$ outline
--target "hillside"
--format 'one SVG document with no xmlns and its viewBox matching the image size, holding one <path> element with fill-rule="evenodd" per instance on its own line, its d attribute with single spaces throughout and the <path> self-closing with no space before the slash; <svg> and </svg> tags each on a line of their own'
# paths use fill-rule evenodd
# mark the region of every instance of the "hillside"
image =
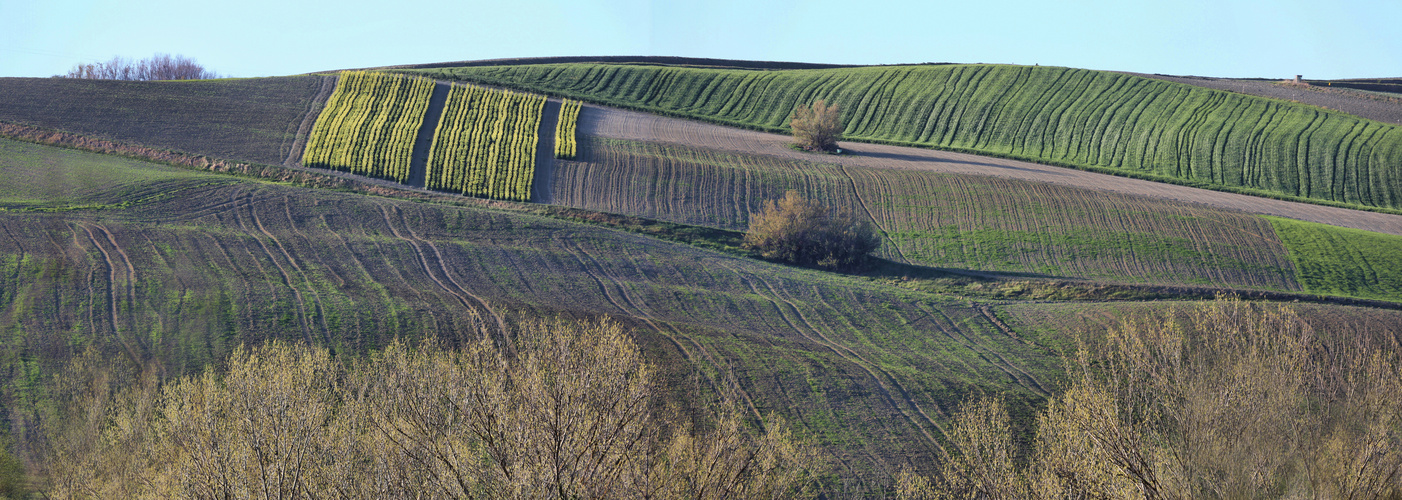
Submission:
<svg viewBox="0 0 1402 500">
<path fill-rule="evenodd" d="M 335 78 L 318 76 L 296 76 L 267 78 L 155 82 L 139 82 L 50 78 L 0 78 L 0 93 L 7 97 L 0 102 L 0 121 L 6 121 L 219 158 L 276 165 L 299 160 L 304 140 L 315 114 L 333 86 Z"/>
<path fill-rule="evenodd" d="M 40 370 L 55 371 L 68 356 L 92 345 L 123 358 L 158 361 L 167 375 L 187 374 L 223 357 L 237 344 L 296 338 L 347 353 L 365 352 L 395 338 L 435 337 L 457 344 L 480 323 L 495 331 L 525 314 L 611 315 L 634 327 L 651 358 L 662 364 L 678 399 L 694 397 L 694 385 L 738 387 L 757 416 L 776 411 L 834 454 L 840 476 L 872 487 L 905 463 L 927 464 L 942 440 L 940 427 L 964 393 L 973 390 L 1003 392 L 1032 401 L 1049 391 L 1057 375 L 1053 355 L 1004 333 L 976 303 L 823 273 L 768 264 L 614 231 L 511 212 L 303 189 L 4 140 L 7 168 L 76 175 L 97 162 L 130 179 L 126 186 L 72 196 L 70 210 L 51 211 L 15 206 L 1 214 L 0 329 L 8 339 L 2 360 L 30 359 Z M 0 185 L 10 199 L 34 196 L 17 183 Z M 133 200 L 131 206 L 89 209 L 88 205 Z M 139 196 L 152 191 L 169 194 L 157 199 Z"/>
<path fill-rule="evenodd" d="M 415 70 L 433 77 L 512 87 L 599 103 L 769 131 L 782 131 L 795 105 L 822 98 L 842 106 L 847 138 L 952 149 L 1174 180 L 1197 185 L 1344 204 L 1392 209 L 1402 209 L 1402 133 L 1397 127 L 1315 107 L 1115 73 L 1063 68 L 977 65 L 939 65 L 770 71 L 603 64 L 540 64 Z"/>
<path fill-rule="evenodd" d="M 830 463 L 823 487 L 830 497 L 885 497 L 900 468 L 933 472 L 961 400 L 992 393 L 1008 399 L 1018 433 L 1064 384 L 1062 358 L 1079 337 L 1095 339 L 1120 320 L 1182 307 L 1223 292 L 1298 304 L 1302 313 L 1322 334 L 1402 341 L 1402 216 L 1255 197 L 986 156 L 888 144 L 844 142 L 845 155 L 813 155 L 787 148 L 785 136 L 591 105 L 575 108 L 551 100 L 441 82 L 390 90 L 368 84 L 355 96 L 344 78 L 301 76 L 266 79 L 135 83 L 0 78 L 0 84 L 43 102 L 0 102 L 0 120 L 261 165 L 212 164 L 199 157 L 148 154 L 181 167 L 0 138 L 0 401 L 17 456 L 33 461 L 41 451 L 38 422 L 54 414 L 53 390 L 69 359 L 91 347 L 116 362 L 150 363 L 166 379 L 215 367 L 235 348 L 280 339 L 319 345 L 351 360 L 397 339 L 433 338 L 455 347 L 540 316 L 612 317 L 633 331 L 673 402 L 685 412 L 724 393 L 739 399 L 753 423 L 777 414 L 823 450 Z M 974 66 L 819 68 L 753 71 L 767 63 L 711 61 L 728 69 L 589 66 L 610 76 L 578 94 L 538 90 L 597 102 L 636 97 L 634 106 L 771 130 L 783 125 L 783 99 L 842 95 L 865 120 L 848 125 L 864 139 L 960 149 L 965 142 L 991 148 L 1012 136 L 1028 136 L 1003 157 L 1042 148 L 1063 158 L 1115 158 L 1126 151 L 1211 148 L 1208 119 L 1178 124 L 1145 89 L 1160 84 L 1080 70 Z M 764 262 L 738 246 L 753 211 L 789 190 L 863 216 L 879 227 L 884 243 L 870 267 L 845 275 Z M 490 154 L 514 158 L 533 203 L 472 198 L 462 186 L 405 180 L 438 178 L 481 183 L 496 160 L 468 164 Z M 1263 138 L 1296 124 L 1283 116 L 1314 109 L 1214 94 L 1204 98 L 1235 119 L 1216 132 L 1228 145 L 1258 107 L 1273 113 Z M 521 88 L 524 84 L 477 79 L 533 76 L 556 83 L 584 65 L 434 67 L 416 71 Z M 1387 125 L 1358 124 L 1374 138 L 1338 150 L 1385 158 Z M 1043 84 L 1048 99 L 1017 99 L 990 92 L 999 81 L 1016 97 Z M 1323 141 L 1333 114 L 1299 129 Z M 482 99 L 502 103 L 517 98 L 530 109 L 490 111 Z M 1190 107 L 1200 91 L 1173 86 L 1179 108 Z M 1053 126 L 1080 116 L 1075 134 L 1064 138 Z M 1103 149 L 1095 154 L 1058 149 L 1083 141 Z M 572 159 L 553 159 L 556 144 L 577 145 Z M 957 99 L 927 87 L 940 74 Z M 1257 138 L 1247 158 L 1263 159 L 1266 140 Z M 1111 127 L 1125 106 L 1141 118 Z M 779 92 L 789 84 L 810 88 L 805 97 Z M 721 89 L 735 77 L 758 86 Z M 82 137 L 65 136 L 67 147 L 87 147 Z M 365 161 L 375 147 L 394 151 Z M 937 108 L 928 122 L 911 117 Z M 872 94 L 848 94 L 871 83 Z"/>
</svg>

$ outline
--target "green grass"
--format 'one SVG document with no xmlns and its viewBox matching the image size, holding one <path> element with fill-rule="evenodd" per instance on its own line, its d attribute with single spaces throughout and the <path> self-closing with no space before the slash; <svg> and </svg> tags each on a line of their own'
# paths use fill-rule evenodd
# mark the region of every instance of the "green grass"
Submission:
<svg viewBox="0 0 1402 500">
<path fill-rule="evenodd" d="M 322 86 L 322 76 L 293 76 L 288 77 L 188 81 L 138 82 L 52 78 L 0 78 L 0 120 L 72 132 L 102 138 L 228 159 L 268 164 L 281 164 L 289 154 L 302 119 Z"/>
<path fill-rule="evenodd" d="M 418 69 L 419 74 L 518 88 L 576 99 L 781 133 L 794 106 L 822 98 L 842 106 L 847 138 L 960 150 L 1179 181 L 1189 184 L 1334 203 L 1391 209 L 1402 209 L 1402 131 L 1399 127 L 1310 106 L 1107 72 L 1061 68 L 990 65 L 942 65 L 770 71 L 603 64 L 544 64 L 540 65 Z"/>
<path fill-rule="evenodd" d="M 358 174 L 404 182 L 409 178 L 414 145 L 423 122 L 434 87 L 431 80 L 368 72 L 342 72 L 336 87 L 310 133 L 303 162 L 306 166 L 347 171 Z"/>
<path fill-rule="evenodd" d="M 114 156 L 63 149 L 4 139 L 0 139 L 0 183 L 0 204 L 13 206 L 25 204 L 58 205 L 92 201 L 101 194 L 130 186 L 159 181 L 197 177 L 216 177 L 172 167 L 155 166 L 147 162 Z"/>
<path fill-rule="evenodd" d="M 1268 217 L 1288 249 L 1301 283 L 1307 291 L 1315 293 L 1397 301 L 1402 301 L 1402 236 L 1392 235 L 1281 218 Z"/>
</svg>

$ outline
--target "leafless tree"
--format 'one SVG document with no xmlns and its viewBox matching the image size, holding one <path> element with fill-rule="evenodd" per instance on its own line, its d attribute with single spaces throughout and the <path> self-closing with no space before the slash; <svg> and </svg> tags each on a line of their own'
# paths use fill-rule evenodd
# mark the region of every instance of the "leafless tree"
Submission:
<svg viewBox="0 0 1402 500">
<path fill-rule="evenodd" d="M 170 80 L 212 79 L 222 77 L 193 60 L 182 55 L 156 54 L 150 58 L 136 61 L 121 57 L 115 57 L 109 61 L 89 64 L 77 64 L 68 74 L 59 76 L 68 78 L 122 80 L 137 81 Z"/>
</svg>

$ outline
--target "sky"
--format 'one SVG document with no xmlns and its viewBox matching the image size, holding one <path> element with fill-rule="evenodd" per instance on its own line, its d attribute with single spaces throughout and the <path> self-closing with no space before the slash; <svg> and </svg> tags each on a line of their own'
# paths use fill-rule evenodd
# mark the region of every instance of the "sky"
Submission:
<svg viewBox="0 0 1402 500">
<path fill-rule="evenodd" d="M 76 64 L 106 61 L 116 56 L 138 59 L 161 53 L 185 55 L 222 75 L 241 77 L 271 76 L 360 67 L 518 57 L 644 55 L 852 64 L 890 64 L 932 62 L 1030 64 L 1180 75 L 1317 79 L 1402 77 L 1402 0 L 965 0 L 959 1 L 797 0 L 525 0 L 389 1 L 221 0 L 0 0 L 0 77 L 45 77 L 65 73 Z"/>
</svg>

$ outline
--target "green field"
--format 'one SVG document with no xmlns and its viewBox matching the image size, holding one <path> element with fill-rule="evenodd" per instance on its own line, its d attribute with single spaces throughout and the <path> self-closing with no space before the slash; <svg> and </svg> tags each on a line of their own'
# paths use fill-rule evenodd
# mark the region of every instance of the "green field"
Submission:
<svg viewBox="0 0 1402 500">
<path fill-rule="evenodd" d="M 1402 236 L 1391 235 L 1282 218 L 1268 217 L 1288 250 L 1305 290 L 1316 293 L 1398 301 L 1402 301 Z"/>
<path fill-rule="evenodd" d="M 433 81 L 417 78 L 408 78 L 370 72 L 342 72 L 336 87 L 310 133 L 303 162 L 306 166 L 347 171 L 358 174 L 404 182 L 409 178 L 414 144 L 423 122 L 434 86 Z"/>
<path fill-rule="evenodd" d="M 269 164 L 282 164 L 292 150 L 303 118 L 311 109 L 325 77 L 315 76 L 188 81 L 131 82 L 125 81 L 36 78 L 0 78 L 0 121 L 19 123 L 220 158 Z"/>
<path fill-rule="evenodd" d="M 1101 168 L 1206 186 L 1251 190 L 1274 195 L 1390 209 L 1402 209 L 1402 131 L 1397 127 L 1315 107 L 1108 72 L 1064 68 L 991 65 L 938 65 L 771 71 L 604 64 L 545 64 L 416 70 L 435 77 L 511 87 L 600 103 L 783 133 L 794 106 L 822 98 L 841 106 L 847 138 L 963 150 L 1082 167 Z"/>
<path fill-rule="evenodd" d="M 580 101 L 566 99 L 562 104 L 555 134 L 555 157 L 561 159 L 574 159 L 578 151 L 577 125 L 582 106 Z"/>
<path fill-rule="evenodd" d="M 926 266 L 1143 283 L 1207 285 L 1299 291 L 1287 254 L 1268 222 L 1251 215 L 1155 199 L 1005 179 L 902 170 L 870 169 L 710 151 L 681 146 L 592 138 L 581 161 L 557 164 L 552 199 L 555 204 L 742 231 L 765 200 L 781 197 L 787 190 L 868 216 L 882 229 L 886 240 L 879 254 L 893 260 Z"/>
<path fill-rule="evenodd" d="M 529 201 L 535 171 L 536 151 L 540 138 L 539 130 L 546 99 L 542 96 L 480 87 L 454 85 L 449 92 L 443 114 L 435 131 L 426 173 L 426 185 L 432 189 L 451 191 L 471 196 L 520 201 Z"/>
</svg>

